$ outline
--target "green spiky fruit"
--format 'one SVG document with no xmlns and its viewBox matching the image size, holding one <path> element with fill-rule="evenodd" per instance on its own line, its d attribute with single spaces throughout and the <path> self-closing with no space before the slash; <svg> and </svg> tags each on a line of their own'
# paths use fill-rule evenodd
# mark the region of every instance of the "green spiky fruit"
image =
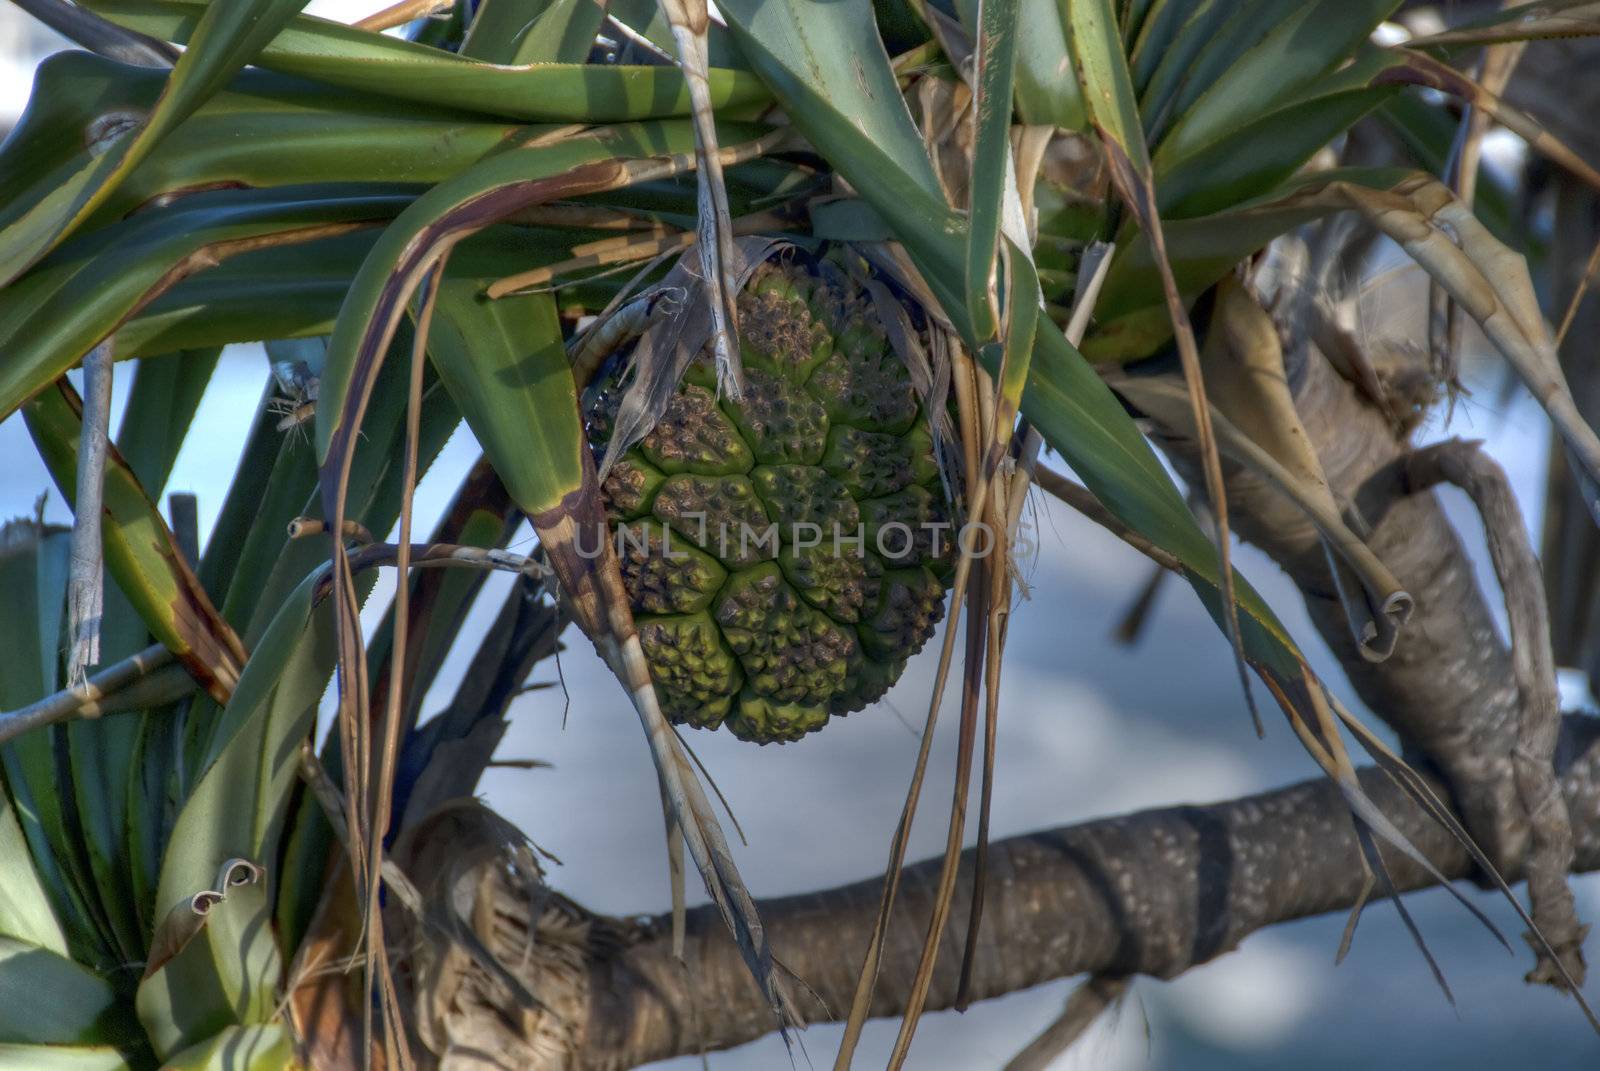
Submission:
<svg viewBox="0 0 1600 1071">
<path fill-rule="evenodd" d="M 763 742 L 794 740 L 880 698 L 931 635 L 942 614 L 954 543 L 929 431 L 907 368 L 889 344 L 870 298 L 828 263 L 795 259 L 761 265 L 738 301 L 745 394 L 740 404 L 718 395 L 713 368 L 705 355 L 693 363 L 653 430 L 612 464 L 602 488 L 633 613 L 663 708 L 674 721 L 711 729 L 725 723 L 740 738 Z M 608 442 L 629 356 L 624 352 L 608 363 L 588 396 L 587 422 L 597 452 Z"/>
</svg>

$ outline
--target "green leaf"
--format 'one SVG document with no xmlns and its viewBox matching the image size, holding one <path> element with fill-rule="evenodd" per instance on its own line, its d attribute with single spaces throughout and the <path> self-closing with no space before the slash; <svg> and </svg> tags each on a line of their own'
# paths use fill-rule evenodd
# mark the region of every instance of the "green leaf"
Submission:
<svg viewBox="0 0 1600 1071">
<path fill-rule="evenodd" d="M 1019 34 L 1017 0 L 987 0 L 981 6 L 981 17 L 975 54 L 977 87 L 974 122 L 976 129 L 970 185 L 970 202 L 966 264 L 966 303 L 975 336 L 985 343 L 995 336 L 999 325 L 998 304 L 999 286 L 996 267 L 1007 195 L 1015 196 L 1010 140 L 1014 78 Z"/>
<path fill-rule="evenodd" d="M 1149 37 L 1137 41 L 1129 57 L 1130 75 L 1140 95 L 1140 111 L 1150 143 L 1155 144 L 1163 131 L 1233 64 L 1295 8 L 1315 6 L 1290 0 L 1205 0 L 1197 4 L 1175 3 L 1166 5 L 1159 18 L 1148 23 Z"/>
<path fill-rule="evenodd" d="M 583 481 L 583 451 L 588 449 L 577 407 L 576 391 L 553 297 L 545 293 L 489 301 L 481 297 L 477 281 L 446 278 L 439 291 L 428 349 L 441 378 L 513 499 L 529 511 L 548 509 Z"/>
<path fill-rule="evenodd" d="M 196 695 L 137 714 L 134 724 L 136 732 L 126 763 L 125 803 L 121 811 L 127 817 L 122 831 L 128 864 L 124 875 L 141 938 L 141 954 L 154 925 L 154 901 L 162 854 L 176 811 L 178 755 L 188 715 L 197 705 L 210 704 L 210 699 Z"/>
<path fill-rule="evenodd" d="M 919 134 L 907 110 L 878 35 L 872 7 L 866 0 L 732 0 L 718 5 L 756 70 L 781 100 L 807 99 L 805 110 L 788 109 L 790 119 L 804 131 L 825 126 L 835 138 L 849 140 L 853 155 L 829 154 L 831 161 L 854 160 L 864 169 L 880 166 L 890 169 L 942 202 L 942 193 Z"/>
<path fill-rule="evenodd" d="M 503 61 L 511 64 L 560 63 L 582 64 L 587 60 L 606 13 L 604 6 L 591 0 L 549 0 L 516 41 L 511 56 Z"/>
<path fill-rule="evenodd" d="M 264 1024 L 275 1017 L 282 971 L 280 956 L 271 930 L 267 880 L 234 887 L 198 921 L 185 896 L 157 918 L 176 920 L 185 915 L 204 924 L 179 952 L 140 982 L 135 999 L 139 1019 L 157 1055 L 166 1059 L 236 1025 Z M 224 858 L 195 892 L 216 887 L 216 876 Z M 158 923 L 156 941 L 160 943 L 163 923 Z M 221 801 L 211 799 L 208 805 L 217 806 Z"/>
<path fill-rule="evenodd" d="M 286 822 L 273 914 L 280 945 L 292 958 L 305 938 L 326 895 L 331 858 L 344 851 L 315 796 L 307 791 L 293 801 Z"/>
<path fill-rule="evenodd" d="M 305 578 L 280 609 L 257 646 L 211 736 L 210 757 L 178 815 L 162 866 L 154 917 L 165 920 L 175 911 L 183 912 L 194 893 L 214 887 L 218 870 L 228 859 L 243 858 L 267 868 L 275 866 L 286 806 L 296 780 L 297 746 L 314 728 L 317 707 L 333 668 L 334 652 L 330 614 L 313 611 L 313 597 L 326 568 Z M 165 1056 L 196 1043 L 230 1024 L 264 1023 L 275 1013 L 275 991 L 281 967 L 271 932 L 269 888 L 277 881 L 270 872 L 260 883 L 235 887 L 208 915 L 205 927 L 178 955 L 141 983 L 138 995 L 139 1014 L 159 1054 Z"/>
<path fill-rule="evenodd" d="M 145 945 L 144 906 L 134 894 L 128 836 L 130 821 L 128 804 L 136 745 L 144 716 L 130 713 L 102 720 L 73 722 L 56 728 L 57 737 L 64 737 L 68 769 L 59 784 L 71 791 L 77 836 L 93 879 L 93 895 L 114 939 L 116 952 L 123 962 L 135 962 L 142 957 Z M 138 623 L 124 600 L 118 599 L 122 614 Z M 108 653 L 112 648 L 103 635 L 102 650 Z M 108 605 L 113 602 L 114 590 L 106 592 Z"/>
<path fill-rule="evenodd" d="M 426 596 L 428 628 L 418 643 L 415 657 L 410 663 L 413 695 L 407 709 L 406 729 L 414 728 L 420 718 L 422 704 L 461 634 L 460 628 L 489 577 L 487 570 L 435 570 L 419 574 L 411 605 L 416 608 Z M 454 527 L 439 534 L 447 534 L 451 543 L 474 547 L 505 548 L 522 521 L 519 511 L 515 509 L 499 475 L 485 460 L 470 473 L 445 517 Z"/>
<path fill-rule="evenodd" d="M 263 49 L 255 62 L 266 68 L 381 96 L 518 119 L 559 122 L 617 122 L 688 115 L 689 99 L 682 73 L 671 67 L 549 64 L 505 66 L 477 62 L 445 51 L 303 15 L 290 21 L 284 31 Z M 157 37 L 186 43 L 206 5 L 202 0 L 92 0 L 86 5 L 113 21 Z M 765 96 L 756 80 L 741 72 L 713 69 L 710 73 L 711 96 L 719 111 L 759 104 Z"/>
<path fill-rule="evenodd" d="M 482 0 L 473 16 L 460 51 L 461 55 L 490 63 L 513 64 L 519 48 L 536 20 L 551 5 L 551 0 Z"/>
<path fill-rule="evenodd" d="M 37 946 L 64 957 L 69 954 L 66 939 L 45 887 L 35 867 L 15 809 L 8 795 L 0 791 L 0 864 L 7 878 L 0 884 L 0 937 L 15 939 Z"/>
<path fill-rule="evenodd" d="M 166 353 L 175 349 L 277 338 L 298 338 L 329 334 L 353 279 L 379 235 L 373 228 L 297 245 L 246 252 L 204 273 L 183 280 L 121 326 L 114 337 L 116 358 Z M 451 261 L 465 272 L 491 279 L 566 259 L 571 245 L 616 233 L 542 226 L 538 243 L 529 243 L 525 227 L 496 226 L 460 244 Z M 628 277 L 620 274 L 565 286 L 562 296 L 584 307 L 601 308 Z"/>
<path fill-rule="evenodd" d="M 1159 207 L 1164 221 L 1214 213 L 1255 198 L 1292 176 L 1313 155 L 1367 114 L 1399 94 L 1399 86 L 1348 89 L 1293 102 L 1231 130 L 1214 141 L 1177 159 L 1158 151 L 1154 164 Z"/>
<path fill-rule="evenodd" d="M 240 73 L 159 144 L 108 198 L 89 224 L 110 225 L 164 194 L 230 185 L 264 187 L 319 182 L 437 182 L 479 158 L 547 129 L 349 91 L 253 68 Z M 128 67 L 89 53 L 67 52 L 50 57 L 41 65 L 28 106 L 0 156 L 0 187 L 21 191 L 52 182 L 55 172 L 87 165 L 92 154 L 83 137 L 63 137 L 63 132 L 88 130 L 108 113 L 144 111 L 154 103 L 164 82 L 159 71 Z"/>
<path fill-rule="evenodd" d="M 277 1022 L 263 1025 L 228 1027 L 217 1034 L 170 1057 L 163 1063 L 163 1071 L 279 1071 L 296 1066 L 293 1042 L 285 1026 Z"/>
<path fill-rule="evenodd" d="M 0 1071 L 128 1071 L 130 1065 L 118 1049 L 105 1046 L 97 1047 L 37 1046 L 0 1044 Z"/>
<path fill-rule="evenodd" d="M 1164 6 L 1169 0 L 1124 0 L 1119 6 L 1122 34 L 1125 42 L 1131 42 L 1139 35 L 1144 25 L 1158 7 Z M 1187 6 L 1192 0 L 1170 0 L 1170 2 L 1177 3 Z"/>
<path fill-rule="evenodd" d="M 811 234 L 817 238 L 838 241 L 856 241 L 863 242 L 896 240 L 894 234 L 870 203 L 860 198 L 851 197 L 819 202 L 810 207 Z"/>
<path fill-rule="evenodd" d="M 262 501 L 225 603 L 226 613 L 247 621 L 246 642 L 256 643 L 285 599 L 308 573 L 326 564 L 330 547 L 323 538 L 288 540 L 285 525 L 297 515 L 326 521 L 317 487 L 314 449 L 304 428 L 289 436 L 275 468 L 270 497 Z M 389 533 L 398 517 L 403 435 L 408 389 L 405 360 L 387 360 L 379 374 L 352 466 L 351 487 L 346 514 L 375 533 Z M 462 418 L 448 394 L 431 371 L 424 381 L 419 473 L 423 473 Z M 389 353 L 408 355 L 412 336 L 408 325 L 403 324 Z"/>
<path fill-rule="evenodd" d="M 104 539 L 106 567 L 156 639 L 173 652 L 197 680 L 218 696 L 227 694 L 243 660 L 243 648 L 221 615 L 217 612 L 176 545 L 166 522 L 114 447 L 107 458 L 104 488 Z M 24 410 L 29 430 L 65 499 L 73 503 L 81 432 L 81 408 L 75 393 L 63 380 L 31 399 Z"/>
<path fill-rule="evenodd" d="M 378 235 L 376 229 L 356 231 L 295 246 L 266 249 L 245 253 L 201 274 L 183 280 L 126 321 L 113 337 L 116 360 L 194 348 L 273 338 L 299 338 L 329 334 L 349 284 Z"/>
<path fill-rule="evenodd" d="M 112 986 L 85 967 L 48 948 L 11 937 L 0 937 L 0 1043 L 22 1045 L 121 1045 L 137 1039 L 139 1031 Z"/>
<path fill-rule="evenodd" d="M 118 961 L 79 840 L 75 818 L 68 824 L 73 793 L 63 792 L 57 757 L 58 728 L 29 731 L 0 748 L 10 812 L 20 828 L 33 859 L 34 874 L 47 893 L 75 960 L 109 968 Z M 11 710 L 42 698 L 60 688 L 60 664 L 70 532 L 54 525 L 41 530 L 30 521 L 15 521 L 6 527 L 0 540 L 0 588 L 10 596 L 15 611 L 0 616 L 0 706 Z"/>
<path fill-rule="evenodd" d="M 236 509 L 250 521 L 228 586 L 223 612 L 242 627 L 246 641 L 253 650 L 307 575 L 326 566 L 330 547 L 324 537 L 289 540 L 286 524 L 296 516 L 324 519 L 317 485 L 314 452 L 305 429 L 282 435 L 281 450 L 272 466 L 266 494 L 254 502 L 244 494 L 224 505 L 224 520 Z M 404 426 L 408 388 L 405 361 L 391 361 L 380 372 L 370 412 L 353 461 L 348 515 L 375 532 L 386 533 L 393 527 L 400 508 Z M 460 420 L 460 414 L 435 376 L 425 378 L 418 473 L 425 473 Z M 192 781 L 212 754 L 213 736 L 223 724 L 209 706 L 191 719 L 184 778 Z M 394 352 L 409 352 L 411 333 L 405 328 L 396 339 Z M 239 524 L 231 521 L 227 530 L 239 531 Z"/>
<path fill-rule="evenodd" d="M 1201 27 L 1215 29 L 1226 16 L 1229 6 L 1216 0 L 1200 0 L 1192 3 L 1185 0 L 1157 0 L 1132 37 L 1127 52 L 1131 80 L 1143 103 L 1152 78 L 1159 66 L 1170 63 L 1172 72 L 1180 70 L 1203 46 L 1209 35 Z M 1192 24 L 1198 27 L 1193 34 L 1179 33 Z"/>
<path fill-rule="evenodd" d="M 1072 37 L 1072 48 L 1089 115 L 1106 140 L 1121 148 L 1140 174 L 1149 174 L 1150 161 L 1128 67 L 1125 61 L 1117 25 L 1107 14 L 1105 0 L 1063 0 L 1070 3 L 1067 21 Z"/>
<path fill-rule="evenodd" d="M 84 236 L 18 284 L 0 292 L 0 332 L 8 357 L 0 367 L 0 416 L 6 415 L 73 365 L 172 278 L 174 272 L 197 272 L 215 261 L 264 241 L 289 241 L 326 233 L 330 227 L 376 223 L 389 219 L 411 199 L 388 188 L 347 187 L 340 191 L 302 187 L 277 190 L 227 190 L 197 194 L 163 210 L 142 213 L 114 228 Z"/>
<path fill-rule="evenodd" d="M 1172 122 L 1165 135 L 1155 134 L 1162 156 L 1181 156 L 1271 111 L 1279 102 L 1301 92 L 1354 56 L 1373 31 L 1398 5 L 1398 0 L 1321 0 L 1315 3 L 1292 4 L 1282 18 L 1270 22 L 1271 30 L 1243 54 L 1228 54 L 1229 63 L 1213 80 L 1203 80 L 1198 69 L 1188 75 L 1195 94 L 1192 101 L 1181 93 L 1172 106 Z"/>
<path fill-rule="evenodd" d="M 304 0 L 232 0 L 228 3 L 203 6 L 186 41 L 188 45 L 172 70 L 161 95 L 147 115 L 123 117 L 121 134 L 113 123 L 100 132 L 104 150 L 84 164 L 56 171 L 47 187 L 13 201 L 0 211 L 0 285 L 10 282 L 38 260 L 85 219 L 154 146 L 250 60 L 304 4 Z"/>
<path fill-rule="evenodd" d="M 239 461 L 202 556 L 197 574 L 210 595 L 236 630 L 245 631 L 266 574 L 287 536 L 286 525 L 311 495 L 315 485 L 315 467 L 308 436 L 283 433 L 277 426 L 281 417 L 271 404 L 275 396 L 274 383 L 263 367 L 261 375 L 266 382 Z M 269 548 L 257 548 L 256 542 L 265 539 L 276 523 Z M 243 606 L 228 601 L 236 596 L 252 600 Z M 292 458 L 298 447 L 300 457 Z"/>
<path fill-rule="evenodd" d="M 1017 111 L 1023 123 L 1051 125 L 1079 132 L 1086 128 L 1086 115 L 1078 81 L 1074 75 L 1064 20 L 1056 0 L 1019 0 L 1016 87 Z"/>
<path fill-rule="evenodd" d="M 1084 130 L 1086 120 L 1080 88 L 1073 72 L 1062 11 L 1056 0 L 1015 0 L 1009 7 L 1014 11 L 1011 25 L 1023 31 L 1017 34 L 1015 88 L 1017 112 L 1021 122 L 1032 125 L 1048 125 L 1070 130 Z M 980 4 L 975 0 L 959 0 L 955 5 L 963 25 L 976 40 Z"/>
<path fill-rule="evenodd" d="M 594 134 L 516 150 L 484 160 L 423 194 L 390 225 L 373 247 L 351 285 L 330 340 L 327 363 L 321 384 L 316 427 L 319 460 L 326 463 L 334 436 L 353 432 L 341 427 L 352 386 L 367 390 L 382 348 L 389 341 L 384 326 L 397 324 L 403 311 L 400 305 L 438 254 L 436 243 L 450 243 L 486 225 L 473 217 L 497 215 L 538 202 L 567 197 L 627 182 L 626 162 L 693 151 L 692 132 L 687 122 L 603 128 Z M 540 510 L 542 498 L 519 503 L 527 510 Z"/>
</svg>

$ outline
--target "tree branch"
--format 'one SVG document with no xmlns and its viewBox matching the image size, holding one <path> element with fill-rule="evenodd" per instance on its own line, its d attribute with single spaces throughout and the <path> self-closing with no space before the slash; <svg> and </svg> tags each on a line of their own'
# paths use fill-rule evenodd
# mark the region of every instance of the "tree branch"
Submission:
<svg viewBox="0 0 1600 1071">
<path fill-rule="evenodd" d="M 981 1000 L 1083 972 L 1170 978 L 1233 949 L 1252 932 L 1281 922 L 1349 908 L 1362 893 L 1363 872 L 1347 807 L 1329 782 L 1318 779 L 1271 792 L 1213 805 L 1160 808 L 1012 838 L 994 844 L 985 933 L 973 971 L 972 993 Z M 765 1003 L 711 907 L 689 912 L 685 968 L 671 957 L 668 917 L 641 921 L 592 919 L 586 1029 L 577 1066 L 596 1070 L 628 1067 L 677 1055 L 723 1049 L 758 1038 L 775 1027 Z M 767 900 L 758 905 L 777 956 L 810 987 L 800 1002 L 813 1021 L 838 1018 L 848 1008 L 854 984 L 853 959 L 840 950 L 863 948 L 872 927 L 881 880 L 871 880 L 812 894 Z M 1600 718 L 1568 716 L 1556 764 L 1574 826 L 1576 871 L 1600 869 Z M 931 859 L 906 868 L 872 1015 L 898 1015 L 919 949 L 940 860 Z M 1364 787 L 1400 830 L 1449 876 L 1470 877 L 1472 863 L 1458 843 L 1380 772 L 1369 768 L 1360 774 Z M 954 1003 L 960 942 L 950 934 L 927 1003 L 932 1010 Z M 1398 890 L 1413 891 L 1431 884 L 1421 867 L 1387 851 L 1384 858 Z M 964 898 L 970 895 L 972 852 L 967 852 L 952 919 L 964 918 Z"/>
<path fill-rule="evenodd" d="M 1286 373 L 1296 408 L 1334 494 L 1363 525 L 1366 543 L 1415 601 L 1414 612 L 1389 659 L 1375 663 L 1364 656 L 1354 639 L 1318 532 L 1297 505 L 1257 475 L 1236 465 L 1225 467 L 1236 532 L 1271 556 L 1300 589 L 1311 619 L 1366 705 L 1400 734 L 1409 754 L 1419 753 L 1442 770 L 1471 833 L 1499 870 L 1516 869 L 1529 840 L 1511 761 L 1520 723 L 1520 698 L 1509 656 L 1464 545 L 1432 492 L 1412 494 L 1404 479 L 1404 464 L 1412 449 L 1407 432 L 1394 429 L 1386 412 L 1338 373 L 1315 345 L 1285 346 Z M 1427 378 L 1416 354 L 1369 352 L 1394 394 L 1399 377 Z M 1159 439 L 1186 480 L 1198 481 L 1190 443 Z"/>
</svg>

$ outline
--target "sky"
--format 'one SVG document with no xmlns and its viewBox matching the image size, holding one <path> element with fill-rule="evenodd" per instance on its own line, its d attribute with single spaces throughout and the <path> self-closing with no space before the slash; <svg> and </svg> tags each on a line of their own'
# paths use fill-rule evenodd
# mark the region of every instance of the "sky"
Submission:
<svg viewBox="0 0 1600 1071">
<path fill-rule="evenodd" d="M 1187 587 L 1169 581 L 1138 646 L 1118 646 L 1109 633 L 1149 574 L 1145 559 L 1067 509 L 1039 499 L 1027 516 L 1038 555 L 1024 569 L 1031 595 L 1015 605 L 1004 675 L 993 832 L 996 838 L 1144 807 L 1225 799 L 1311 777 L 1317 771 L 1281 722 L 1255 739 L 1226 642 Z M 1411 898 L 1411 905 L 1457 996 L 1454 1010 L 1441 996 L 1390 907 L 1369 908 L 1349 959 L 1333 967 L 1343 916 L 1306 920 L 1252 936 L 1237 950 L 1172 982 L 1140 979 L 1120 1014 L 1106 1017 L 1056 1068 L 1102 1071 L 1161 1069 L 1594 1067 L 1600 1047 L 1572 1004 L 1522 983 L 1527 956 L 1509 957 L 1458 907 L 1437 890 Z M 546 759 L 553 769 L 491 769 L 482 784 L 487 800 L 563 861 L 549 875 L 552 885 L 594 910 L 624 914 L 662 911 L 670 903 L 658 798 L 647 751 L 628 701 L 581 637 L 570 633 L 557 687 L 518 700 L 502 757 Z M 693 733 L 690 741 L 725 793 L 749 840 L 735 851 L 742 873 L 758 897 L 813 890 L 880 874 L 914 758 L 932 674 L 926 651 L 880 706 L 839 721 L 797 745 L 757 748 L 720 733 Z M 199 498 L 202 538 L 208 536 L 268 371 L 259 345 L 228 349 L 179 458 L 168 490 L 192 490 Z M 1057 1015 L 1072 983 L 1066 979 L 956 1013 L 930 1013 L 921 1023 L 909 1066 L 934 1071 L 999 1068 Z M 1548 446 L 1542 414 L 1520 392 L 1502 393 L 1496 372 L 1486 366 L 1449 427 L 1436 419 L 1423 434 L 1481 437 L 1511 476 L 1531 524 L 1537 525 Z M 0 422 L 0 516 L 25 515 L 47 489 L 49 518 L 71 520 L 18 419 Z M 1235 559 L 1341 694 L 1361 710 L 1308 621 L 1294 588 L 1265 556 L 1245 547 Z M 18 32 L 26 17 L 0 6 L 0 119 L 20 113 L 37 56 L 60 42 Z M 923 817 L 912 831 L 911 859 L 940 852 L 954 759 L 954 711 L 947 708 L 933 756 Z M 478 450 L 463 428 L 419 486 L 417 530 L 426 531 Z M 706 1059 L 713 1071 L 753 1071 L 790 1066 L 780 1042 L 770 1038 Z M 1484 584 L 1493 585 L 1477 524 L 1463 497 L 1446 490 L 1445 502 L 1475 552 Z M 807 1029 L 797 1067 L 831 1064 L 839 1027 Z M 897 1024 L 878 1021 L 865 1032 L 857 1067 L 881 1065 Z M 1600 917 L 1600 877 L 1574 880 L 1581 915 Z M 496 577 L 463 633 L 486 627 L 507 581 Z M 351 19 L 382 5 L 315 0 L 312 13 Z M 1495 896 L 1468 892 L 1513 937 L 1521 927 Z M 436 707 L 465 669 L 457 656 L 433 691 Z M 655 1065 L 685 1071 L 703 1066 L 696 1057 Z M 368 605 L 373 620 L 393 582 L 385 582 Z M 130 369 L 119 367 L 116 389 L 119 412 Z M 554 682 L 558 667 L 546 663 L 533 679 Z"/>
</svg>

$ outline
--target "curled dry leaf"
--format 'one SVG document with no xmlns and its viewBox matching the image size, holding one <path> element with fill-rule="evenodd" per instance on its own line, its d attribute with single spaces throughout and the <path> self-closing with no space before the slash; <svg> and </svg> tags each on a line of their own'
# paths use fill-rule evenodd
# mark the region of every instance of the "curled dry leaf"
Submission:
<svg viewBox="0 0 1600 1071">
<path fill-rule="evenodd" d="M 264 868 L 248 859 L 234 858 L 224 862 L 219 869 L 213 888 L 199 890 L 189 898 L 174 905 L 155 929 L 142 978 L 149 979 L 179 954 L 205 927 L 214 910 L 226 900 L 229 892 L 236 888 L 259 883 L 264 877 Z"/>
</svg>

